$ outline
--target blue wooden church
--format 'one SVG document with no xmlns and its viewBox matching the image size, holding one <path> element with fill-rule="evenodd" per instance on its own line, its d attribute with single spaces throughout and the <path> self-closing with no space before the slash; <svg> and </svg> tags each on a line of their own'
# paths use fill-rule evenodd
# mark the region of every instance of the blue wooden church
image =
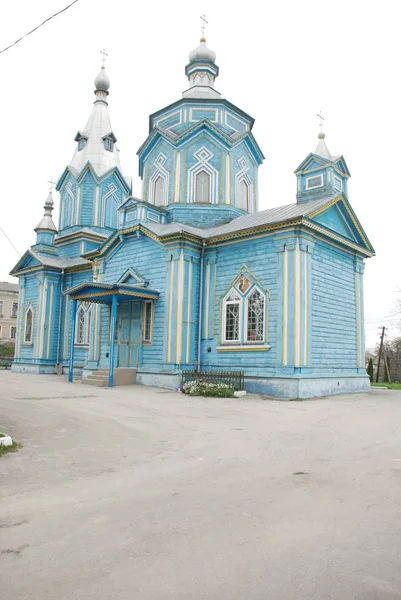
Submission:
<svg viewBox="0 0 401 600">
<path fill-rule="evenodd" d="M 86 127 L 75 134 L 76 152 L 56 184 L 61 201 L 58 229 L 52 219 L 53 200 L 51 192 L 46 200 L 44 216 L 35 228 L 36 240 L 10 273 L 19 278 L 20 304 L 14 372 L 55 373 L 83 374 L 83 381 L 111 385 L 129 382 L 177 389 L 182 369 L 190 367 L 245 370 L 245 389 L 263 394 L 299 398 L 369 389 L 364 354 L 363 280 L 364 260 L 375 253 L 347 198 L 347 183 L 350 173 L 343 156 L 332 156 L 321 132 L 315 152 L 309 153 L 296 170 L 297 187 L 296 202 L 258 212 L 258 169 L 265 157 L 252 132 L 255 119 L 222 97 L 214 85 L 220 70 L 203 36 L 198 47 L 190 53 L 185 72 L 190 84 L 181 99 L 149 116 L 149 135 L 138 150 L 139 172 L 143 184 L 141 200 L 132 196 L 131 177 L 124 176 L 108 111 L 109 79 L 103 66 L 95 81 L 95 102 Z"/>
</svg>

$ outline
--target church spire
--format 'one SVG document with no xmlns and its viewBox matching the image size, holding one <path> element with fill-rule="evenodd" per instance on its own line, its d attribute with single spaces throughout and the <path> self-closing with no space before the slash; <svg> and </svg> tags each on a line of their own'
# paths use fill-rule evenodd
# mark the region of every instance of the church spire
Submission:
<svg viewBox="0 0 401 600">
<path fill-rule="evenodd" d="M 88 161 L 89 162 L 99 178 L 114 167 L 118 167 L 121 171 L 120 161 L 116 144 L 117 140 L 112 130 L 111 123 L 107 107 L 107 98 L 109 94 L 110 81 L 103 64 L 99 73 L 94 80 L 95 88 L 95 100 L 93 109 L 88 121 L 83 131 L 78 131 L 74 139 L 78 144 L 70 164 L 70 168 L 77 174 L 81 171 Z"/>
<path fill-rule="evenodd" d="M 325 139 L 325 133 L 321 131 L 318 135 L 319 142 L 318 143 L 315 153 L 316 154 L 325 158 L 331 159 L 332 157 L 326 144 Z"/>
<path fill-rule="evenodd" d="M 54 246 L 54 237 L 57 232 L 57 229 L 54 223 L 52 218 L 52 214 L 54 203 L 52 196 L 52 188 L 50 188 L 49 193 L 44 205 L 44 215 L 34 230 L 37 234 L 36 245 Z"/>
<path fill-rule="evenodd" d="M 198 47 L 190 52 L 189 57 L 189 63 L 185 68 L 185 72 L 188 78 L 190 85 L 189 89 L 182 93 L 184 98 L 218 98 L 222 95 L 214 89 L 214 82 L 219 73 L 219 69 L 215 62 L 216 58 L 216 54 L 206 46 L 206 40 L 204 32 L 207 22 L 204 14 L 201 18 L 203 22 L 202 27 L 202 35 L 200 39 L 200 43 Z"/>
</svg>

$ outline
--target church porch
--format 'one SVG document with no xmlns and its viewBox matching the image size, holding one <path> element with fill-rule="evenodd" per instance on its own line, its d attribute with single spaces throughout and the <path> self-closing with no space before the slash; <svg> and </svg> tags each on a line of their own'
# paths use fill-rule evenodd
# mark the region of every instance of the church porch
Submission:
<svg viewBox="0 0 401 600">
<path fill-rule="evenodd" d="M 72 307 L 69 353 L 68 382 L 72 382 L 74 373 L 74 350 L 76 335 L 78 304 L 83 302 L 110 305 L 110 318 L 108 348 L 106 355 L 108 362 L 108 369 L 102 368 L 94 370 L 82 379 L 83 383 L 101 386 L 125 385 L 135 383 L 137 368 L 140 363 L 143 343 L 143 328 L 148 328 L 148 322 L 152 317 L 152 311 L 147 312 L 147 306 L 152 305 L 159 297 L 159 291 L 126 284 L 111 284 L 92 282 L 87 282 L 68 290 L 64 294 L 70 296 Z"/>
</svg>

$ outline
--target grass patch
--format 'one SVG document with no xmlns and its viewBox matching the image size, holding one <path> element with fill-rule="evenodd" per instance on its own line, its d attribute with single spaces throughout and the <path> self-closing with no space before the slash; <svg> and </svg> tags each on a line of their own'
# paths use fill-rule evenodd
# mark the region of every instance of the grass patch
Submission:
<svg viewBox="0 0 401 600">
<path fill-rule="evenodd" d="M 22 446 L 22 444 L 13 440 L 13 442 L 11 446 L 6 446 L 0 445 L 0 457 L 8 453 L 10 453 L 18 451 Z"/>
<path fill-rule="evenodd" d="M 385 387 L 388 389 L 397 390 L 401 390 L 401 382 L 387 383 L 389 382 L 385 382 L 381 383 L 371 383 L 371 387 Z"/>
</svg>

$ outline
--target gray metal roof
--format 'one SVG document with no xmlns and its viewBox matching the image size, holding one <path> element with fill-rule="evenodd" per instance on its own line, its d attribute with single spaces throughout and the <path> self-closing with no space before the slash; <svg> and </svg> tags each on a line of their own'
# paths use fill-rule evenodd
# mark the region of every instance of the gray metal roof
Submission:
<svg viewBox="0 0 401 600">
<path fill-rule="evenodd" d="M 0 282 L 0 292 L 13 292 L 18 293 L 19 289 L 19 288 L 18 284 L 11 283 L 7 282 Z"/>
<path fill-rule="evenodd" d="M 30 248 L 29 253 L 44 266 L 57 268 L 64 269 L 71 267 L 77 266 L 90 265 L 91 262 L 81 257 L 73 258 L 59 257 L 43 253 L 37 252 L 31 249 Z"/>
<path fill-rule="evenodd" d="M 207 237 L 210 238 L 220 235 L 265 225 L 284 222 L 296 218 L 307 215 L 322 207 L 339 195 L 337 194 L 331 196 L 297 204 L 296 203 L 273 208 L 258 212 L 254 214 L 239 217 L 226 224 L 208 230 Z"/>
<path fill-rule="evenodd" d="M 229 233 L 245 230 L 260 226 L 283 222 L 307 215 L 322 207 L 339 195 L 335 195 L 298 204 L 296 203 L 273 208 L 258 212 L 254 214 L 246 215 L 234 219 L 228 223 L 206 230 L 193 227 L 178 222 L 167 224 L 161 224 L 146 222 L 143 225 L 160 237 L 164 237 L 185 232 L 193 235 L 202 239 L 208 239 Z"/>
</svg>

